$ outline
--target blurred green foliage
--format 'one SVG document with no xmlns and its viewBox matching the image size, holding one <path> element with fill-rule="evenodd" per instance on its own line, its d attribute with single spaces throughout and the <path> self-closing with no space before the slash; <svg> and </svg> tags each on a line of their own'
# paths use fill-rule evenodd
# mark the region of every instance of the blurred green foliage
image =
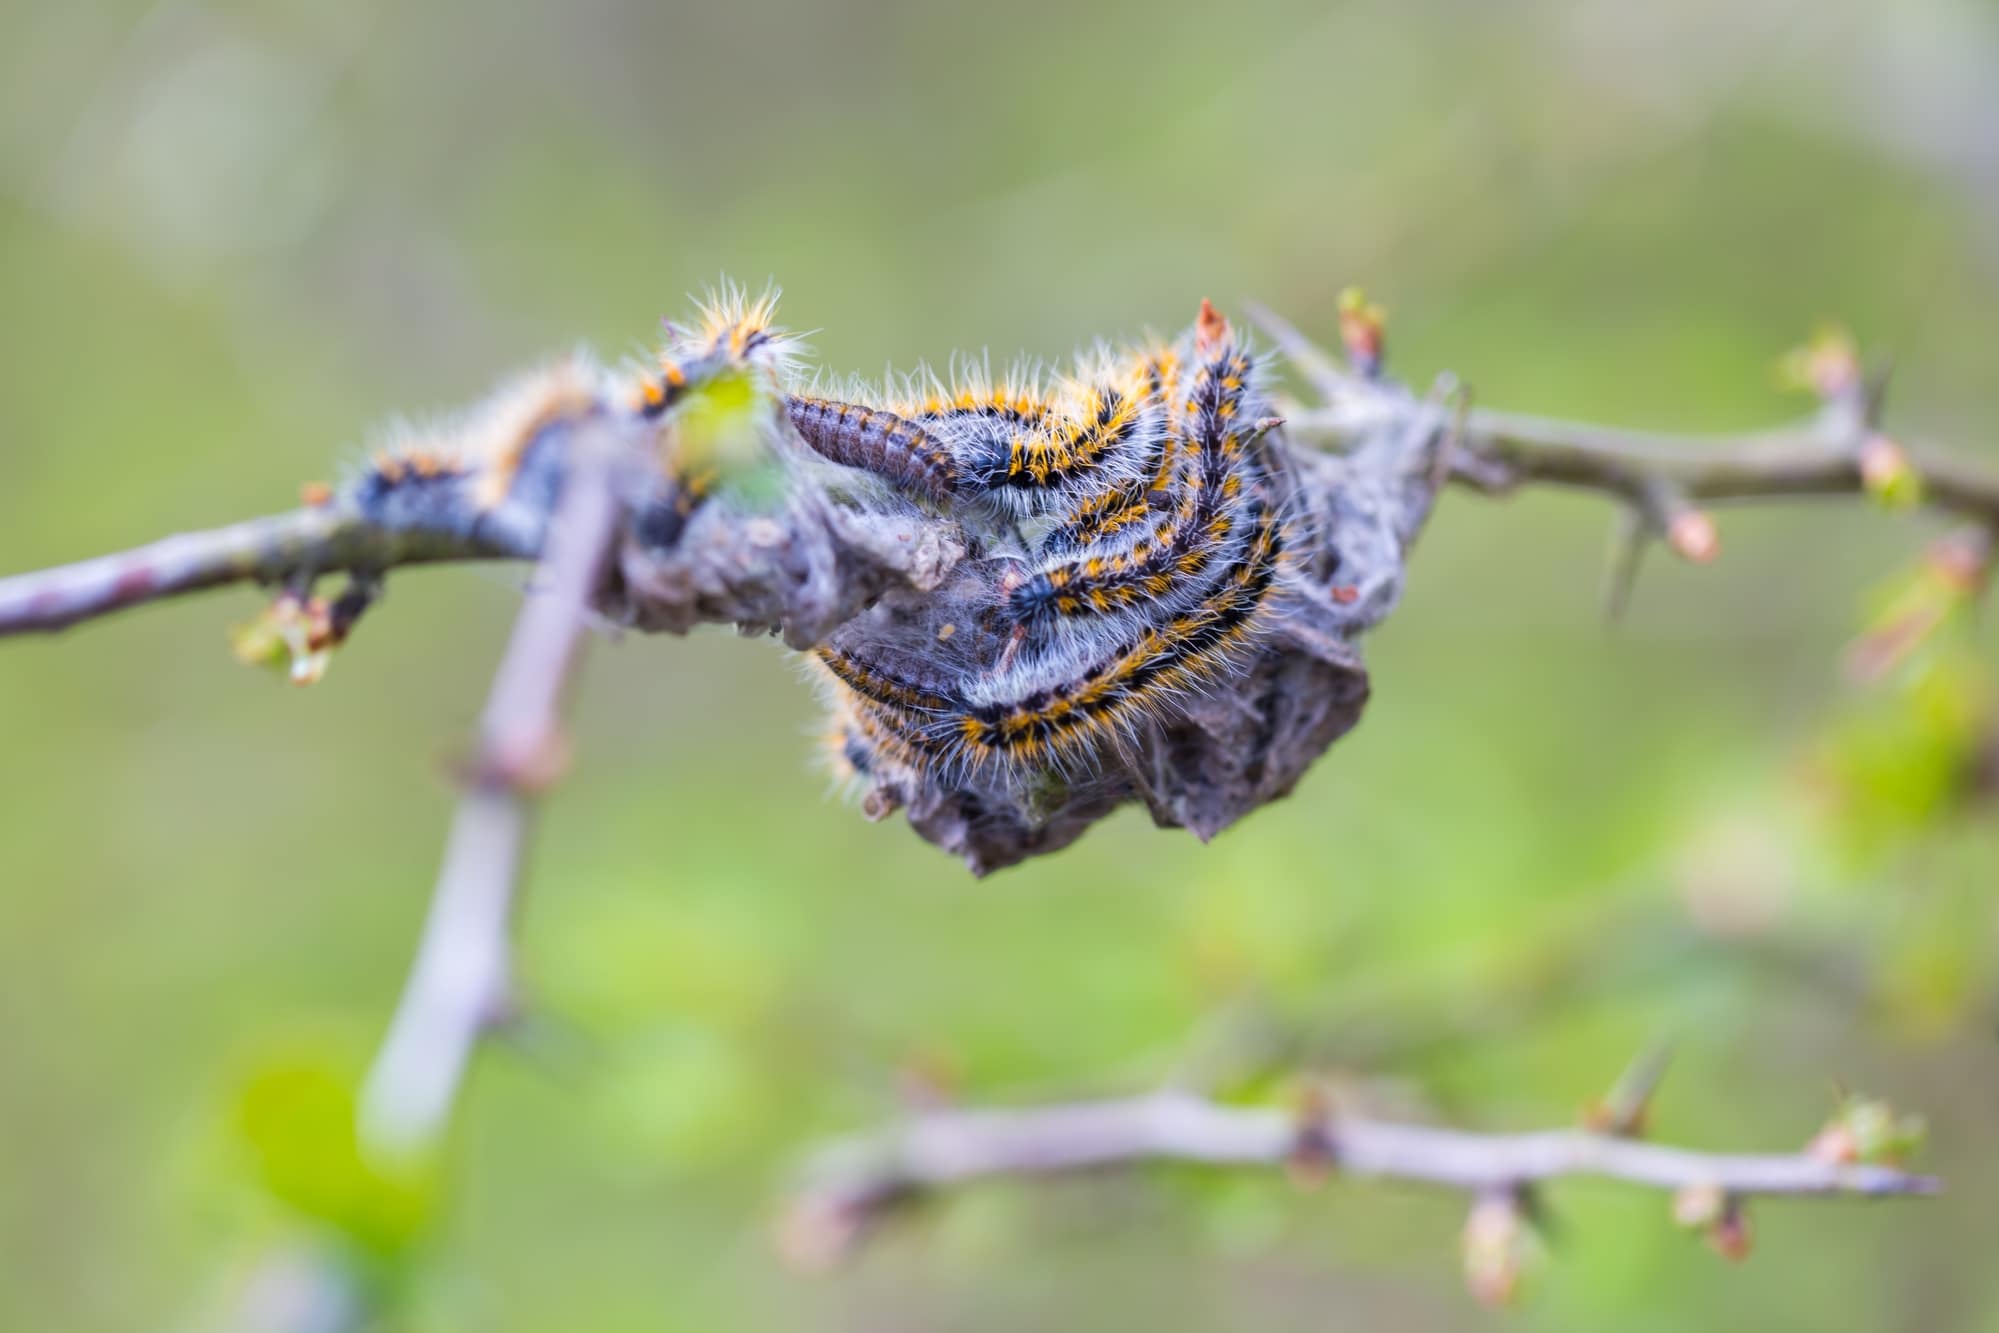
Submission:
<svg viewBox="0 0 1999 1333">
<path fill-rule="evenodd" d="M 1682 1039 L 1655 1121 L 1663 1136 L 1715 1148 L 1800 1146 L 1833 1110 L 1833 1080 L 1925 1112 L 1945 1198 L 1894 1207 L 1768 1206 L 1747 1266 L 1721 1266 L 1642 1193 L 1580 1186 L 1555 1194 L 1561 1236 L 1518 1322 L 1538 1329 L 1992 1327 L 1999 1281 L 1983 1254 L 1999 1178 L 1993 819 L 1976 744 L 1991 721 L 1991 633 L 1960 613 L 1865 686 L 1847 683 L 1843 655 L 1921 590 L 1866 591 L 1920 561 L 1930 521 L 1861 504 L 1723 514 L 1724 559 L 1699 572 L 1655 562 L 1614 632 L 1593 611 L 1604 506 L 1554 494 L 1446 501 L 1417 559 L 1407 604 L 1369 647 L 1377 694 L 1365 723 L 1286 801 L 1205 847 L 1126 816 L 1059 856 L 977 884 L 895 823 L 865 824 L 810 765 L 815 707 L 779 650 L 718 635 L 600 646 L 578 703 L 579 770 L 547 810 L 521 936 L 535 1019 L 483 1060 L 442 1180 L 387 1178 L 355 1156 L 348 1097 L 406 966 L 451 800 L 441 761 L 466 735 L 515 599 L 515 575 L 465 570 L 401 576 L 325 685 L 304 693 L 230 664 L 223 629 L 252 611 L 248 593 L 157 607 L 0 657 L 0 1327 L 103 1330 L 170 1325 L 199 1309 L 393 1309 L 404 1326 L 450 1328 L 1452 1328 L 1480 1319 L 1458 1275 L 1462 1201 L 1423 1193 L 1182 1173 L 979 1190 L 916 1215 L 842 1277 L 785 1276 L 764 1233 L 806 1147 L 893 1114 L 900 1070 L 984 1100 L 1138 1088 L 1200 1054 L 1242 1096 L 1308 1069 L 1341 1072 L 1368 1096 L 1493 1128 L 1565 1122 L 1662 1030 Z M 278 507 L 361 451 L 372 422 L 469 400 L 504 370 L 581 340 L 618 355 L 719 274 L 777 279 L 829 367 L 866 372 L 981 347 L 1046 355 L 1252 294 L 1329 338 L 1339 290 L 1362 280 L 1391 307 L 1390 365 L 1416 381 L 1448 366 L 1501 405 L 1694 430 L 1759 425 L 1797 409 L 1773 373 L 1781 351 L 1826 316 L 1898 357 L 1894 431 L 1990 453 L 1999 223 L 1990 90 L 1999 80 L 1999 14 L 1976 0 L 1668 5 L 1262 0 L 1232 7 L 844 5 L 182 3 L 29 3 L 0 12 L 0 277 L 7 341 L 0 409 L 0 569 L 29 568 Z"/>
</svg>

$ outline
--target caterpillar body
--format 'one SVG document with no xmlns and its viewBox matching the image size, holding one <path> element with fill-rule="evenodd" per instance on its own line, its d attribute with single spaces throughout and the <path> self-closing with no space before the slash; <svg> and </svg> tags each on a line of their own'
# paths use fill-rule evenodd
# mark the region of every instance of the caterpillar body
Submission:
<svg viewBox="0 0 1999 1333">
<path fill-rule="evenodd" d="M 831 699 L 837 765 L 895 803 L 926 784 L 1004 791 L 1086 778 L 1242 670 L 1283 608 L 1295 518 L 1264 436 L 1269 424 L 1258 361 L 1246 343 L 1206 301 L 1194 326 L 1173 342 L 1091 350 L 1060 378 L 1021 367 L 995 380 L 982 363 L 957 362 L 943 378 L 921 372 L 890 391 L 821 387 L 801 373 L 799 342 L 775 325 L 775 300 L 725 288 L 688 327 L 672 327 L 656 365 L 621 377 L 574 358 L 514 383 L 467 420 L 444 431 L 407 433 L 373 458 L 347 492 L 369 519 L 390 527 L 443 527 L 532 546 L 551 507 L 561 462 L 545 444 L 554 426 L 599 412 L 664 422 L 659 505 L 635 517 L 643 539 L 669 545 L 690 513 L 748 465 L 771 470 L 789 487 L 808 486 L 830 466 L 870 477 L 842 502 L 947 515 L 965 528 L 969 553 L 947 587 L 920 608 L 877 606 L 838 628 L 808 654 Z M 745 457 L 733 434 L 695 429 L 721 403 L 754 425 Z"/>
<path fill-rule="evenodd" d="M 1259 443 L 1264 412 L 1254 357 L 1217 313 L 1204 304 L 1202 319 L 1179 347 L 1097 357 L 1076 378 L 1087 390 L 1039 400 L 1032 426 L 1050 446 L 1038 455 L 1014 431 L 1005 479 L 996 476 L 994 440 L 937 435 L 960 461 L 959 476 L 1003 492 L 998 501 L 1020 516 L 1044 521 L 1043 535 L 1019 559 L 994 562 L 992 626 L 1005 635 L 998 661 L 940 672 L 930 645 L 887 642 L 866 622 L 845 628 L 815 652 L 836 697 L 836 752 L 843 763 L 877 784 L 905 775 L 1029 782 L 1046 773 L 1072 777 L 1175 713 L 1176 701 L 1232 678 L 1273 614 L 1283 580 L 1286 518 L 1279 489 Z"/>
</svg>

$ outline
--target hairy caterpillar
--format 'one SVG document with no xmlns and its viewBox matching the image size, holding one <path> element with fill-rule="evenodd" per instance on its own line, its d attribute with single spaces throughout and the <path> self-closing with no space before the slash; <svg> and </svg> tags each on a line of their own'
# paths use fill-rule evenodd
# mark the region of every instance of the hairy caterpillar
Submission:
<svg viewBox="0 0 1999 1333">
<path fill-rule="evenodd" d="M 1277 487 L 1257 446 L 1263 415 L 1254 359 L 1213 308 L 1207 306 L 1181 349 L 1094 354 L 1066 393 L 1017 395 L 1031 410 L 977 415 L 982 431 L 940 431 L 941 413 L 926 402 L 907 417 L 913 428 L 949 450 L 964 498 L 989 495 L 1016 516 L 1045 520 L 1044 532 L 1014 559 L 996 560 L 987 590 L 1006 645 L 993 663 L 955 662 L 930 644 L 897 642 L 864 623 L 844 629 L 815 651 L 837 697 L 842 761 L 879 784 L 883 767 L 958 781 L 995 774 L 1007 782 L 1084 770 L 1147 724 L 1171 718 L 1184 695 L 1225 681 L 1240 668 L 1244 649 L 1267 621 L 1283 567 L 1284 526 Z M 976 389 L 939 398 L 978 398 Z"/>
<path fill-rule="evenodd" d="M 948 585 L 924 603 L 880 605 L 843 624 L 809 653 L 831 696 L 836 760 L 891 805 L 929 787 L 999 795 L 1083 781 L 1182 714 L 1190 700 L 1236 678 L 1279 611 L 1295 517 L 1263 437 L 1269 426 L 1255 355 L 1207 302 L 1193 327 L 1171 343 L 1091 350 L 1061 377 L 1018 368 L 995 380 L 982 363 L 956 362 L 945 377 L 921 372 L 888 390 L 823 390 L 800 372 L 798 342 L 775 325 L 775 300 L 726 288 L 686 327 L 671 326 L 655 367 L 621 377 L 572 359 L 517 381 L 452 430 L 409 434 L 376 455 L 348 492 L 369 519 L 389 527 L 439 527 L 531 546 L 561 475 L 550 429 L 595 413 L 661 422 L 659 502 L 634 519 L 642 540 L 670 547 L 693 511 L 754 471 L 793 491 L 844 473 L 843 504 L 946 516 L 963 526 L 970 551 Z"/>
</svg>

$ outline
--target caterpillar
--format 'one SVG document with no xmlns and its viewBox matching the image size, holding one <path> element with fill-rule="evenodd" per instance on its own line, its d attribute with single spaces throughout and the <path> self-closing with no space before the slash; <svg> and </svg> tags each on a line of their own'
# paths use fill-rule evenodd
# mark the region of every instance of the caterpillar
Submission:
<svg viewBox="0 0 1999 1333">
<path fill-rule="evenodd" d="M 348 492 L 367 517 L 386 526 L 437 527 L 531 544 L 550 510 L 561 467 L 551 428 L 596 413 L 677 424 L 662 432 L 663 510 L 636 516 L 641 539 L 669 544 L 741 460 L 722 436 L 704 452 L 692 423 L 724 401 L 753 425 L 748 453 L 800 487 L 831 468 L 870 483 L 841 489 L 850 504 L 909 507 L 957 519 L 969 536 L 970 558 L 920 614 L 880 606 L 841 627 L 808 654 L 832 701 L 832 748 L 839 768 L 884 791 L 968 784 L 1005 791 L 1094 773 L 1156 726 L 1175 721 L 1189 696 L 1224 685 L 1244 668 L 1262 634 L 1282 612 L 1290 515 L 1263 435 L 1269 424 L 1256 354 L 1209 303 L 1179 339 L 1088 351 L 1059 377 L 1019 365 L 996 379 L 981 361 L 955 361 L 943 377 L 922 371 L 886 389 L 820 383 L 802 372 L 800 343 L 775 324 L 775 297 L 724 287 L 686 326 L 672 325 L 652 365 L 620 376 L 573 357 L 518 381 L 448 430 L 407 432 L 373 457 Z"/>
<path fill-rule="evenodd" d="M 1001 502 L 1048 523 L 1038 542 L 992 575 L 990 627 L 1004 635 L 1005 648 L 991 665 L 950 665 L 932 645 L 899 642 L 864 623 L 843 630 L 814 653 L 834 699 L 841 766 L 878 784 L 887 776 L 1010 783 L 1086 771 L 1149 725 L 1172 720 L 1179 699 L 1229 680 L 1272 617 L 1283 584 L 1286 514 L 1259 438 L 1265 425 L 1255 357 L 1206 302 L 1200 320 L 1178 346 L 1127 351 L 1112 374 L 1101 352 L 1074 378 L 1106 387 L 1039 403 L 1033 426 L 1072 451 L 1031 490 L 995 475 L 990 447 L 939 432 L 969 493 L 1009 486 Z M 934 415 L 918 410 L 909 419 L 928 430 Z"/>
</svg>

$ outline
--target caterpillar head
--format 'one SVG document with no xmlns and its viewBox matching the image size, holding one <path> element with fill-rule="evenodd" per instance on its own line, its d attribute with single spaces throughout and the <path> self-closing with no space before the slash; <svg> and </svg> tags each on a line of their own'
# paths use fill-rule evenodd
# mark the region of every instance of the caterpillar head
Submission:
<svg viewBox="0 0 1999 1333">
<path fill-rule="evenodd" d="M 662 463 L 684 489 L 697 496 L 724 489 L 757 503 L 774 500 L 782 489 L 783 473 L 780 445 L 785 430 L 784 391 L 802 347 L 798 339 L 775 324 L 777 293 L 772 288 L 753 298 L 738 285 L 725 283 L 701 302 L 694 319 L 685 325 L 668 322 L 656 370 L 641 377 L 634 406 L 644 418 L 661 421 Z"/>
</svg>

